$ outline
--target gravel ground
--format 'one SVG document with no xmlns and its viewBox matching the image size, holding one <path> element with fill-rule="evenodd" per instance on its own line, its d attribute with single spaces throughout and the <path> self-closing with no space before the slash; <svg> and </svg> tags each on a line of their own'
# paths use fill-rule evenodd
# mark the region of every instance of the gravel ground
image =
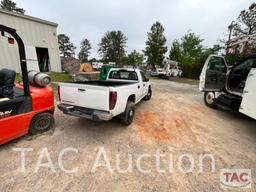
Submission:
<svg viewBox="0 0 256 192">
<path fill-rule="evenodd" d="M 243 189 L 242 191 L 255 191 L 256 150 L 255 146 L 256 140 L 256 121 L 241 114 L 207 108 L 203 102 L 203 97 L 196 86 L 192 85 L 161 80 L 153 80 L 153 98 L 149 101 L 144 101 L 136 106 L 136 117 L 134 123 L 128 127 L 122 126 L 117 118 L 107 122 L 95 122 L 64 115 L 57 110 L 55 116 L 55 130 L 39 136 L 26 136 L 0 147 L 0 168 L 1 172 L 0 179 L 0 192 L 11 191 L 19 192 L 28 191 L 100 191 L 134 191 L 153 192 L 176 191 L 184 192 L 189 191 L 222 191 L 220 184 L 220 169 L 227 168 L 251 169 L 253 180 L 251 189 Z M 25 152 L 25 166 L 22 173 L 21 166 L 21 153 L 13 150 L 17 148 L 32 148 L 33 151 Z M 203 170 L 200 171 L 200 159 L 203 155 L 207 155 L 203 162 Z M 79 151 L 65 151 L 61 157 L 63 149 L 71 147 Z M 70 170 L 77 171 L 74 173 L 66 173 L 63 168 Z M 58 158 L 61 160 L 63 167 L 59 164 Z M 232 189 L 226 191 L 241 191 Z M 160 154 L 161 158 L 157 158 Z"/>
</svg>

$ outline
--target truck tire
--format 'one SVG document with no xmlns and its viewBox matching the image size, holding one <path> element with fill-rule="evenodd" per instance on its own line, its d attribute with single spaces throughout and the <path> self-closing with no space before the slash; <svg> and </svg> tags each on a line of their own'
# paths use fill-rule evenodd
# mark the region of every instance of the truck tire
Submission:
<svg viewBox="0 0 256 192">
<path fill-rule="evenodd" d="M 128 101 L 127 104 L 125 111 L 122 115 L 121 117 L 121 121 L 123 124 L 128 126 L 129 125 L 133 122 L 134 117 L 135 113 L 135 106 L 134 102 Z"/>
<path fill-rule="evenodd" d="M 206 105 L 207 106 L 211 108 L 216 109 L 217 107 L 217 105 L 215 104 L 213 99 L 215 98 L 215 92 L 205 92 L 204 95 L 204 101 Z"/>
<path fill-rule="evenodd" d="M 150 100 L 152 96 L 152 91 L 151 87 L 149 87 L 147 95 L 144 97 L 144 100 Z"/>
<path fill-rule="evenodd" d="M 42 113 L 38 114 L 37 115 L 33 117 L 31 122 L 30 125 L 29 132 L 34 135 L 37 134 L 39 134 L 47 131 L 51 129 L 54 123 L 54 119 L 52 114 L 47 112 Z"/>
</svg>

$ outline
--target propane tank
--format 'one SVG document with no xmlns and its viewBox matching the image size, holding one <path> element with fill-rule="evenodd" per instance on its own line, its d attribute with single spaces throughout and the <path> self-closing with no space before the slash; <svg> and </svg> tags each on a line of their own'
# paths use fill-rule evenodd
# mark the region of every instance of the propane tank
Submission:
<svg viewBox="0 0 256 192">
<path fill-rule="evenodd" d="M 28 78 L 30 83 L 33 84 L 43 87 L 44 87 L 50 84 L 51 83 L 51 79 L 50 76 L 44 73 L 39 72 L 35 71 L 29 71 L 28 74 Z"/>
</svg>

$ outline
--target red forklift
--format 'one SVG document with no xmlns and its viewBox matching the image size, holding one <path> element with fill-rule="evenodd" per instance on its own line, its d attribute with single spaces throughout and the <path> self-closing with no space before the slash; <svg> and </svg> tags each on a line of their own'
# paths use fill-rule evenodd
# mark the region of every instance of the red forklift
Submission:
<svg viewBox="0 0 256 192">
<path fill-rule="evenodd" d="M 12 70 L 8 69 L 1 69 L 0 72 L 0 145 L 24 135 L 30 132 L 32 134 L 38 134 L 49 130 L 53 126 L 54 122 L 53 114 L 54 112 L 54 96 L 53 89 L 49 86 L 38 86 L 29 82 L 29 79 L 27 67 L 25 49 L 24 44 L 20 36 L 17 34 L 15 29 L 10 28 L 0 24 L 0 38 L 7 38 L 7 43 L 12 44 L 17 42 L 19 54 L 20 64 L 22 76 L 22 82 L 15 83 L 16 72 Z"/>
</svg>

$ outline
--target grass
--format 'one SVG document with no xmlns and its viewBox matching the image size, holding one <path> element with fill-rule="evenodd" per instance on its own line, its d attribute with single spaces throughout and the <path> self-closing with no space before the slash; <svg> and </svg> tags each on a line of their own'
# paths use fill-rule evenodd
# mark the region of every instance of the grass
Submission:
<svg viewBox="0 0 256 192">
<path fill-rule="evenodd" d="M 47 73 L 51 78 L 53 83 L 54 82 L 70 82 L 72 79 L 71 75 L 67 73 L 61 73 L 53 72 L 49 72 L 51 73 Z M 22 79 L 20 74 L 18 72 L 16 75 L 16 81 L 21 81 Z"/>
<path fill-rule="evenodd" d="M 68 82 L 72 81 L 72 78 L 70 74 L 66 73 L 59 73 L 55 72 L 51 72 L 47 74 L 51 77 L 53 83 L 54 82 Z"/>
<path fill-rule="evenodd" d="M 67 73 L 63 73 L 49 72 L 51 73 L 47 73 L 51 78 L 53 83 L 54 82 L 68 82 L 72 81 L 72 79 L 71 75 L 70 75 Z M 21 75 L 18 73 L 17 72 L 15 81 L 22 81 Z"/>
<path fill-rule="evenodd" d="M 17 72 L 15 81 L 17 82 L 22 81 L 21 75 L 18 73 Z"/>
</svg>

